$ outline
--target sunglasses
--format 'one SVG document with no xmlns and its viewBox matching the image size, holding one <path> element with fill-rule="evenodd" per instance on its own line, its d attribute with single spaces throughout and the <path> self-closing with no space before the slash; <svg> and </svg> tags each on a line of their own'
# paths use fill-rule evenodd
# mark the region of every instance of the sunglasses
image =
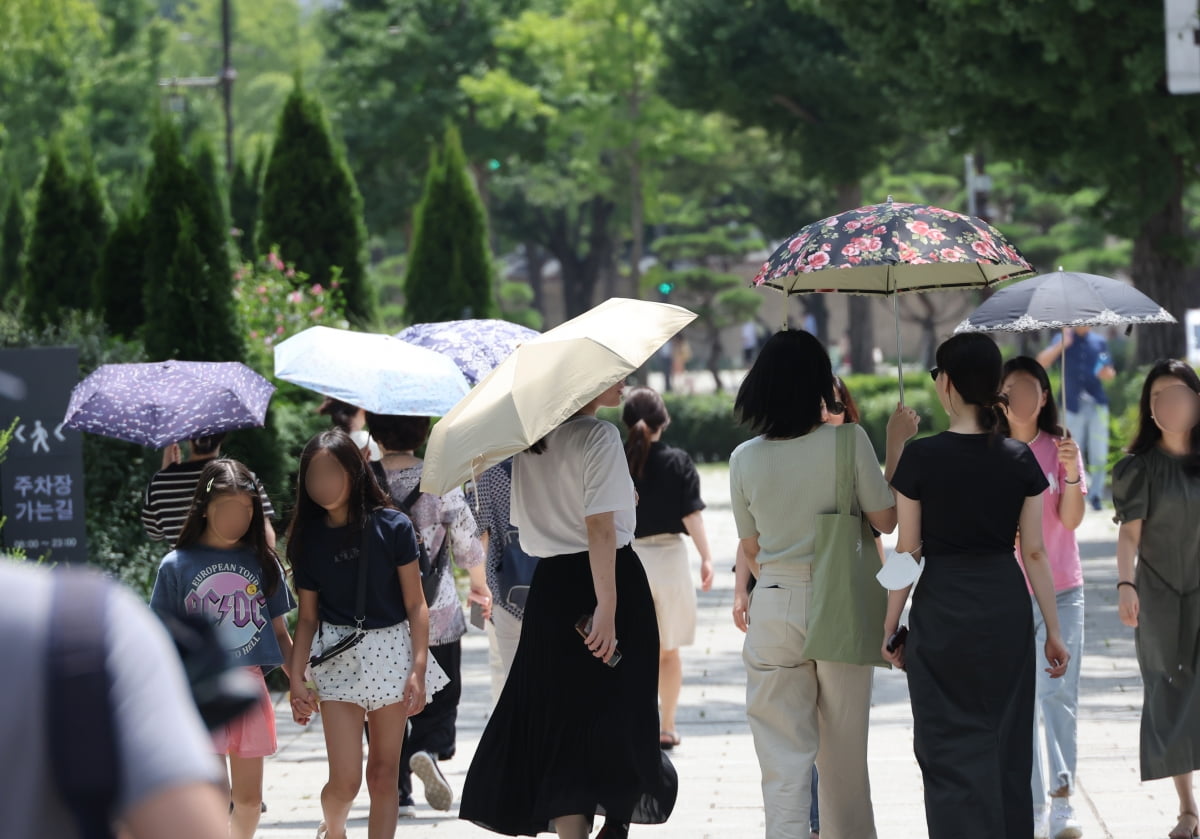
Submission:
<svg viewBox="0 0 1200 839">
<path fill-rule="evenodd" d="M 939 367 L 935 366 L 929 370 L 929 374 L 932 380 L 936 382 L 941 371 Z"/>
</svg>

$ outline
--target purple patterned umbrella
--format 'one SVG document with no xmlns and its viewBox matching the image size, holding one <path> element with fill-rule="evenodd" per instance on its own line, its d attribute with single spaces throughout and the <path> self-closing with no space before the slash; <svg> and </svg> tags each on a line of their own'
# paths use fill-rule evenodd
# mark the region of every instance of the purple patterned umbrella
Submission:
<svg viewBox="0 0 1200 839">
<path fill-rule="evenodd" d="M 156 448 L 202 436 L 263 425 L 268 404 L 275 387 L 244 364 L 233 362 L 197 362 L 169 360 L 165 362 L 103 365 L 76 386 L 69 402 L 64 422 L 66 427 Z"/>
<path fill-rule="evenodd" d="M 508 321 L 485 319 L 475 319 L 415 324 L 396 334 L 397 339 L 446 355 L 454 361 L 473 387 L 484 378 L 521 344 L 540 335 L 537 331 Z"/>
</svg>

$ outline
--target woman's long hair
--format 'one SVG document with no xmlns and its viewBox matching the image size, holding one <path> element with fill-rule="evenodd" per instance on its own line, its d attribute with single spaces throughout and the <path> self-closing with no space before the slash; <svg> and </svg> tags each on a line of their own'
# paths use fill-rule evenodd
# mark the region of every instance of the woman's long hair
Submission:
<svg viewBox="0 0 1200 839">
<path fill-rule="evenodd" d="M 980 427 L 996 436 L 1000 434 L 1000 424 L 1003 420 L 1003 409 L 1008 403 L 1007 397 L 1000 393 L 1002 362 L 1000 350 L 991 338 L 981 333 L 964 333 L 952 337 L 941 344 L 936 351 L 936 365 L 947 376 L 964 403 L 974 407 Z"/>
<path fill-rule="evenodd" d="M 217 458 L 207 463 L 202 470 L 186 519 L 175 544 L 176 549 L 186 548 L 199 544 L 207 528 L 207 509 L 209 504 L 220 496 L 248 494 L 252 501 L 252 518 L 242 542 L 250 548 L 258 562 L 264 593 L 269 596 L 274 594 L 282 580 L 277 553 L 267 544 L 265 512 L 255 477 L 245 465 L 231 458 Z"/>
<path fill-rule="evenodd" d="M 1036 359 L 1026 356 L 1017 356 L 1004 363 L 1002 370 L 1001 385 L 1014 373 L 1025 373 L 1033 377 L 1046 398 L 1037 416 L 1036 425 L 1039 430 L 1058 437 L 1065 437 L 1066 433 L 1060 423 L 1051 384 L 1046 370 Z M 1011 431 L 1006 414 L 1002 410 L 999 424 L 1000 432 L 1006 436 L 1011 436 Z"/>
<path fill-rule="evenodd" d="M 340 428 L 333 428 L 315 435 L 305 446 L 300 457 L 297 481 L 297 496 L 292 518 L 287 533 L 287 559 L 294 569 L 302 556 L 300 547 L 304 542 L 306 530 L 327 513 L 307 492 L 306 479 L 313 458 L 318 452 L 325 451 L 334 457 L 349 477 L 349 531 L 353 533 L 363 528 L 372 512 L 392 506 L 390 495 L 379 484 L 361 451 L 348 434 Z"/>
<path fill-rule="evenodd" d="M 636 387 L 626 395 L 622 415 L 622 421 L 629 430 L 625 445 L 625 451 L 631 474 L 636 480 L 643 477 L 646 462 L 654 434 L 666 428 L 670 422 L 670 416 L 659 393 L 648 387 Z"/>
<path fill-rule="evenodd" d="M 1144 454 L 1156 447 L 1162 437 L 1162 431 L 1154 421 L 1150 400 L 1152 387 L 1155 381 L 1166 376 L 1177 378 L 1195 393 L 1200 394 L 1200 378 L 1192 367 L 1184 361 L 1173 359 L 1166 359 L 1156 362 L 1147 375 L 1143 386 L 1139 403 L 1139 420 L 1137 432 L 1127 451 L 1132 454 Z M 1190 476 L 1200 475 L 1200 421 L 1191 428 L 1189 440 L 1190 444 L 1190 453 L 1184 461 L 1185 472 Z"/>
</svg>

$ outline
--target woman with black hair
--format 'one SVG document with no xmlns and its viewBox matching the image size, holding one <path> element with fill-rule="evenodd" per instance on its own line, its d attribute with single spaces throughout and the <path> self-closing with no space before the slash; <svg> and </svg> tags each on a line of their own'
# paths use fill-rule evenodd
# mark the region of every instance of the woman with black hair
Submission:
<svg viewBox="0 0 1200 839">
<path fill-rule="evenodd" d="M 999 434 L 1005 397 L 1001 393 L 1001 355 L 993 340 L 982 333 L 953 336 L 938 348 L 932 375 L 950 430 L 912 443 L 904 451 L 893 478 L 899 523 L 897 554 L 923 555 L 926 564 L 914 597 L 906 643 L 889 650 L 887 641 L 896 632 L 910 586 L 891 592 L 884 628 L 882 654 L 897 667 L 906 667 L 914 720 L 914 750 L 923 773 L 928 834 L 933 839 L 965 836 L 1028 839 L 1033 819 L 1031 787 L 1034 695 L 1034 637 L 1032 607 L 1013 548 L 1019 528 L 1022 557 L 1046 626 L 1045 656 L 1053 679 L 1063 676 L 1070 657 L 1061 636 L 1052 580 L 1043 542 L 1041 497 L 1048 480 L 1027 444 Z"/>
<path fill-rule="evenodd" d="M 617 428 L 596 418 L 597 408 L 619 405 L 623 381 L 604 390 L 530 449 L 514 458 L 511 519 L 519 529 L 521 546 L 538 560 L 526 603 L 522 631 L 512 668 L 476 750 L 463 789 L 460 816 L 496 833 L 527 836 L 554 830 L 561 839 L 587 839 L 596 814 L 606 817 L 600 838 L 624 839 L 631 824 L 661 824 L 671 815 L 677 792 L 676 772 L 657 744 L 658 716 L 656 707 L 659 643 L 654 606 L 645 572 L 631 545 L 635 524 L 634 488 Z"/>
<path fill-rule="evenodd" d="M 816 546 L 817 517 L 837 510 L 837 427 L 823 422 L 823 410 L 836 404 L 830 360 L 819 340 L 805 331 L 775 333 L 765 344 L 739 390 L 735 404 L 740 419 L 759 435 L 738 447 L 730 458 L 731 504 L 740 540 L 735 600 L 735 623 L 747 632 L 743 654 L 747 672 L 747 712 L 761 769 L 767 838 L 772 839 L 807 839 L 810 834 L 810 774 L 820 746 L 821 816 L 827 836 L 872 839 L 876 836 L 867 763 L 867 738 L 873 673 L 871 666 L 809 659 L 804 654 L 811 597 L 811 569 Z M 895 528 L 895 503 L 867 434 L 858 426 L 854 434 L 855 505 L 879 531 L 889 532 Z M 901 405 L 888 423 L 887 452 L 888 475 L 897 461 L 905 441 L 917 431 L 917 414 Z M 745 592 L 749 571 L 757 562 L 759 581 L 748 603 Z"/>
<path fill-rule="evenodd" d="M 1120 526 L 1117 545 L 1119 612 L 1122 623 L 1135 628 L 1136 649 L 1144 687 L 1140 753 L 1142 781 L 1172 777 L 1179 800 L 1180 819 L 1168 836 L 1177 839 L 1200 836 L 1200 819 L 1193 787 L 1193 774 L 1200 766 L 1200 558 L 1200 379 L 1188 363 L 1164 359 L 1151 368 L 1142 390 L 1138 432 L 1126 455 L 1113 470 L 1113 497 Z"/>
<path fill-rule="evenodd" d="M 1084 518 L 1087 487 L 1080 448 L 1059 424 L 1058 413 L 1048 375 L 1038 360 L 1022 355 L 1008 360 L 1003 366 L 1002 393 L 1008 398 L 1001 423 L 1002 434 L 1028 444 L 1050 485 L 1043 495 L 1043 537 L 1053 578 L 1061 632 L 1071 658 L 1066 674 L 1060 679 L 1051 679 L 1043 672 L 1037 673 L 1033 737 L 1033 757 L 1034 839 L 1076 839 L 1083 834 L 1069 802 L 1076 782 L 1078 694 L 1085 615 L 1084 582 L 1078 544 L 1074 532 Z M 1039 608 L 1033 601 L 1035 638 L 1044 642 L 1046 627 Z M 1043 734 L 1050 774 L 1044 773 L 1039 728 Z"/>
<path fill-rule="evenodd" d="M 371 734 L 365 775 L 371 802 L 368 824 L 368 839 L 388 839 L 395 834 L 398 819 L 397 794 L 400 758 L 408 717 L 420 713 L 433 693 L 448 681 L 436 661 L 428 662 L 428 614 L 418 566 L 418 548 L 411 520 L 394 508 L 350 436 L 340 429 L 330 429 L 312 438 L 301 453 L 297 483 L 297 501 L 287 538 L 287 553 L 300 605 L 289 671 L 293 719 L 305 725 L 320 706 L 330 774 L 321 794 L 323 820 L 317 832 L 318 839 L 345 839 L 349 812 L 363 780 L 363 720 L 369 723 Z M 310 663 L 317 689 L 313 692 L 303 677 Z M 359 591 L 366 593 L 359 613 Z M 323 660 L 310 662 L 310 654 Z"/>
<path fill-rule="evenodd" d="M 697 601 L 687 549 L 681 534 L 690 535 L 700 555 L 700 587 L 710 591 L 713 580 L 712 560 L 702 514 L 705 505 L 700 495 L 700 478 L 688 453 L 662 443 L 662 436 L 670 424 L 670 416 L 661 396 L 649 387 L 637 387 L 626 396 L 621 419 L 628 429 L 625 450 L 638 499 L 634 547 L 643 564 L 654 600 L 660 639 L 659 686 L 661 717 L 659 744 L 668 751 L 682 742 L 676 728 L 676 713 L 682 682 L 680 647 L 694 644 L 697 615 Z"/>
</svg>

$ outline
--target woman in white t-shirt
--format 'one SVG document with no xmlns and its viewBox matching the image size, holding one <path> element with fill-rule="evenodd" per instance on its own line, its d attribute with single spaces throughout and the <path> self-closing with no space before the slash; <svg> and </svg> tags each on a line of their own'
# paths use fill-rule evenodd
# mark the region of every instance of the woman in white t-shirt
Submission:
<svg viewBox="0 0 1200 839">
<path fill-rule="evenodd" d="M 514 461 L 511 517 L 525 552 L 540 558 L 525 606 L 523 629 L 510 674 L 472 760 L 463 791 L 459 817 L 501 834 L 530 835 L 553 830 L 561 837 L 587 838 L 595 815 L 605 814 L 604 839 L 625 837 L 630 823 L 663 824 L 673 808 L 678 785 L 674 769 L 658 747 L 657 681 L 659 640 L 652 597 L 642 565 L 631 547 L 635 524 L 635 493 L 617 428 L 594 417 L 598 408 L 619 405 L 623 385 L 613 385 Z"/>
</svg>

